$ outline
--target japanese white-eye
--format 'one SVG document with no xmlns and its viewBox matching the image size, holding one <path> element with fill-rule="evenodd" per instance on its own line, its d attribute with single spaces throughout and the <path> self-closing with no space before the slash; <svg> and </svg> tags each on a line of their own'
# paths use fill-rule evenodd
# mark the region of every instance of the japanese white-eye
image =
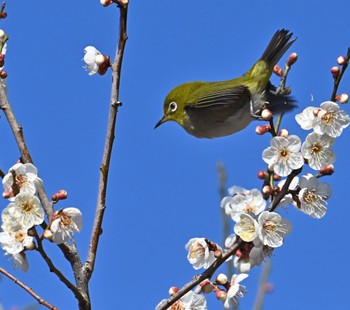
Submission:
<svg viewBox="0 0 350 310">
<path fill-rule="evenodd" d="M 207 82 L 199 81 L 184 83 L 174 88 L 167 96 L 164 103 L 164 115 L 155 126 L 155 128 L 168 121 L 175 121 L 185 129 L 191 135 L 202 138 L 213 138 L 230 135 L 243 129 L 254 119 L 259 118 L 259 114 L 264 108 L 268 108 L 273 113 L 281 113 L 289 110 L 294 107 L 294 100 L 291 96 L 275 93 L 276 88 L 269 82 L 274 67 L 283 55 L 289 48 L 293 44 L 296 39 L 291 40 L 292 34 L 288 30 L 281 29 L 274 34 L 266 49 L 259 60 L 255 63 L 247 73 L 240 77 L 229 80 L 214 82 Z"/>
</svg>

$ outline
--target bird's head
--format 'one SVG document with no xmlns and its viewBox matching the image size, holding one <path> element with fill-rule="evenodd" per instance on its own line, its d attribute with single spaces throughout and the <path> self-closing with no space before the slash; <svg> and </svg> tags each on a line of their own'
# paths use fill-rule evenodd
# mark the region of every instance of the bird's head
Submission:
<svg viewBox="0 0 350 310">
<path fill-rule="evenodd" d="M 186 121 L 187 114 L 185 107 L 187 104 L 191 104 L 191 98 L 194 91 L 198 86 L 199 82 L 191 82 L 183 84 L 176 87 L 172 90 L 170 92 L 166 97 L 164 102 L 163 111 L 163 117 L 159 120 L 155 126 L 155 128 L 159 127 L 162 124 L 168 121 L 174 121 L 183 127 Z"/>
</svg>

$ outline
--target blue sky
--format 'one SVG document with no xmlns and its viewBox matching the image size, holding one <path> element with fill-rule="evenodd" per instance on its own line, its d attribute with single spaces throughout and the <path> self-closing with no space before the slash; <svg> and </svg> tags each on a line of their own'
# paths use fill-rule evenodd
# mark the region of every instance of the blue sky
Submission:
<svg viewBox="0 0 350 310">
<path fill-rule="evenodd" d="M 329 72 L 339 55 L 345 54 L 350 44 L 349 36 L 348 1 L 236 1 L 134 1 L 129 5 L 128 39 L 123 66 L 120 98 L 123 103 L 118 115 L 115 148 L 113 152 L 107 200 L 107 208 L 96 266 L 90 285 L 93 309 L 153 309 L 173 285 L 182 286 L 197 273 L 187 262 L 184 246 L 191 237 L 205 237 L 221 243 L 221 229 L 216 162 L 223 162 L 228 172 L 228 185 L 238 185 L 248 188 L 260 188 L 261 183 L 256 177 L 257 171 L 266 168 L 260 154 L 269 144 L 269 136 L 257 136 L 254 132 L 257 121 L 244 131 L 228 137 L 210 140 L 194 138 L 173 122 L 154 130 L 154 125 L 161 116 L 164 97 L 171 88 L 183 82 L 197 80 L 213 81 L 227 79 L 243 74 L 260 56 L 273 33 L 280 28 L 290 29 L 298 39 L 291 49 L 300 55 L 288 79 L 300 107 L 285 117 L 283 127 L 304 139 L 307 134 L 294 122 L 294 114 L 311 104 L 316 105 L 330 98 L 333 80 Z M 114 57 L 118 28 L 118 12 L 113 7 L 103 8 L 98 1 L 38 1 L 7 1 L 8 17 L 0 26 L 9 36 L 6 69 L 8 73 L 8 96 L 24 132 L 33 158 L 49 195 L 64 187 L 70 196 L 57 207 L 79 207 L 84 215 L 84 230 L 76 237 L 81 256 L 85 260 L 95 208 L 99 166 L 101 162 L 109 104 L 111 75 L 89 77 L 82 67 L 83 48 L 92 44 L 102 52 Z M 349 251 L 347 229 L 349 218 L 347 177 L 349 172 L 349 131 L 345 131 L 334 146 L 337 156 L 334 176 L 323 179 L 331 184 L 333 191 L 326 216 L 321 220 L 315 220 L 291 208 L 279 212 L 293 223 L 293 231 L 273 256 L 271 278 L 275 291 L 266 297 L 265 309 L 348 309 L 350 284 L 346 270 L 346 255 Z M 14 275 L 34 289 L 39 295 L 61 309 L 77 309 L 74 297 L 50 272 L 37 253 L 29 253 L 30 269 L 28 274 L 13 270 Z M 5 171 L 18 159 L 19 155 L 5 119 L 0 117 L 0 141 L 1 145 L 0 168 Z M 2 278 L 0 284 L 0 301 L 8 310 L 13 305 L 22 306 L 33 303 L 33 299 L 9 280 Z M 254 268 L 245 283 L 249 293 L 241 302 L 241 309 L 252 309 L 261 268 Z M 52 244 L 45 247 L 61 269 L 70 274 L 70 268 Z M 344 77 L 340 92 L 350 92 L 350 70 Z M 222 309 L 213 296 L 208 296 L 209 309 Z M 0 254 L 0 266 L 12 271 L 10 264 Z M 3 199 L 1 208 L 8 204 Z"/>
</svg>

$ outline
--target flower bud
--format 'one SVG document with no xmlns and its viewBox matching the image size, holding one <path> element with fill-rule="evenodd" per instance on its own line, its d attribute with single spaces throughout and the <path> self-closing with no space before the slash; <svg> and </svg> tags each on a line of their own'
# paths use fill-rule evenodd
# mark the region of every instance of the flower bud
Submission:
<svg viewBox="0 0 350 310">
<path fill-rule="evenodd" d="M 5 18 L 8 16 L 7 12 L 2 12 L 0 16 L 0 18 L 4 19 Z"/>
<path fill-rule="evenodd" d="M 32 250 L 36 249 L 36 244 L 32 241 L 30 244 L 25 246 L 25 249 L 28 250 Z"/>
<path fill-rule="evenodd" d="M 289 95 L 293 92 L 292 91 L 291 87 L 287 87 L 287 89 L 286 87 L 283 93 L 287 95 Z"/>
<path fill-rule="evenodd" d="M 268 173 L 266 171 L 262 170 L 260 170 L 257 175 L 259 179 L 264 180 L 268 177 Z"/>
<path fill-rule="evenodd" d="M 331 164 L 323 166 L 320 170 L 320 174 L 321 173 L 324 175 L 332 175 L 334 172 L 334 166 Z"/>
<path fill-rule="evenodd" d="M 271 186 L 267 185 L 266 185 L 262 188 L 262 192 L 265 196 L 266 195 L 270 196 L 271 195 L 273 190 L 272 190 Z"/>
<path fill-rule="evenodd" d="M 216 298 L 219 300 L 224 301 L 226 299 L 227 295 L 228 294 L 224 291 L 219 289 L 217 291 L 216 289 L 215 295 L 216 293 Z"/>
<path fill-rule="evenodd" d="M 101 5 L 105 7 L 106 7 L 113 3 L 113 0 L 100 0 Z"/>
<path fill-rule="evenodd" d="M 331 68 L 331 73 L 334 79 L 336 79 L 339 75 L 340 71 L 339 67 L 335 66 Z"/>
<path fill-rule="evenodd" d="M 2 193 L 3 198 L 8 199 L 15 196 L 14 195 L 14 194 L 12 190 L 4 190 L 3 195 Z"/>
<path fill-rule="evenodd" d="M 7 78 L 7 76 L 8 76 L 6 71 L 4 70 L 0 70 L 0 78 L 3 79 Z"/>
<path fill-rule="evenodd" d="M 206 279 L 199 284 L 199 285 L 201 288 L 201 292 L 205 294 L 210 294 L 213 290 L 213 286 L 210 280 L 208 279 Z"/>
<path fill-rule="evenodd" d="M 337 63 L 342 66 L 347 62 L 347 61 L 346 57 L 342 56 L 339 56 L 337 59 Z"/>
<path fill-rule="evenodd" d="M 273 116 L 272 112 L 268 109 L 264 109 L 261 114 L 261 117 L 265 120 L 267 121 L 271 119 Z"/>
<path fill-rule="evenodd" d="M 289 66 L 290 66 L 294 64 L 297 60 L 298 58 L 298 54 L 294 52 L 291 54 L 290 55 L 288 59 L 287 64 Z"/>
<path fill-rule="evenodd" d="M 49 240 L 52 241 L 53 235 L 53 234 L 50 229 L 45 229 L 42 235 L 43 237 L 44 238 Z"/>
<path fill-rule="evenodd" d="M 281 129 L 279 133 L 279 136 L 286 138 L 288 137 L 289 133 L 287 129 Z"/>
<path fill-rule="evenodd" d="M 260 125 L 256 127 L 256 130 L 255 130 L 258 135 L 262 135 L 270 131 L 271 128 L 269 124 L 267 124 L 263 126 Z"/>
<path fill-rule="evenodd" d="M 219 258 L 222 256 L 222 251 L 219 249 L 218 249 L 214 251 L 214 257 Z"/>
<path fill-rule="evenodd" d="M 171 296 L 175 294 L 179 291 L 179 288 L 174 286 L 175 287 L 171 287 L 169 290 L 169 295 Z"/>
<path fill-rule="evenodd" d="M 346 104 L 348 102 L 349 98 L 349 96 L 345 93 L 338 95 L 335 97 L 335 100 L 342 104 Z"/>
<path fill-rule="evenodd" d="M 217 275 L 215 282 L 220 285 L 225 285 L 228 281 L 228 279 L 226 275 L 222 273 L 221 273 Z"/>
<path fill-rule="evenodd" d="M 273 176 L 273 180 L 276 181 L 280 181 L 281 180 L 281 176 L 277 174 L 274 174 Z"/>
<path fill-rule="evenodd" d="M 53 201 L 57 201 L 66 199 L 68 195 L 67 191 L 63 190 L 59 190 L 56 194 L 52 195 L 52 199 Z"/>
<path fill-rule="evenodd" d="M 283 71 L 280 66 L 276 65 L 275 65 L 273 69 L 273 71 L 277 76 L 282 77 L 283 75 Z"/>
<path fill-rule="evenodd" d="M 3 31 L 5 30 L 0 29 L 0 40 L 1 40 L 5 39 L 6 35 L 7 34 Z"/>
</svg>

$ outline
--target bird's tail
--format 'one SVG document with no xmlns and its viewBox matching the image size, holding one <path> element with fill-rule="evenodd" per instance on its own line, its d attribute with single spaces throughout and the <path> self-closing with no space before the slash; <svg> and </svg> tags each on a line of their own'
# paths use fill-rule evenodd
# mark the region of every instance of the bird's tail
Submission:
<svg viewBox="0 0 350 310">
<path fill-rule="evenodd" d="M 294 33 L 289 33 L 289 31 L 285 29 L 281 29 L 276 32 L 270 41 L 267 47 L 262 55 L 260 59 L 261 60 L 265 61 L 268 65 L 268 67 L 272 69 L 274 67 L 284 54 L 294 42 L 295 42 L 296 38 L 291 41 L 289 41 L 293 34 Z"/>
</svg>

